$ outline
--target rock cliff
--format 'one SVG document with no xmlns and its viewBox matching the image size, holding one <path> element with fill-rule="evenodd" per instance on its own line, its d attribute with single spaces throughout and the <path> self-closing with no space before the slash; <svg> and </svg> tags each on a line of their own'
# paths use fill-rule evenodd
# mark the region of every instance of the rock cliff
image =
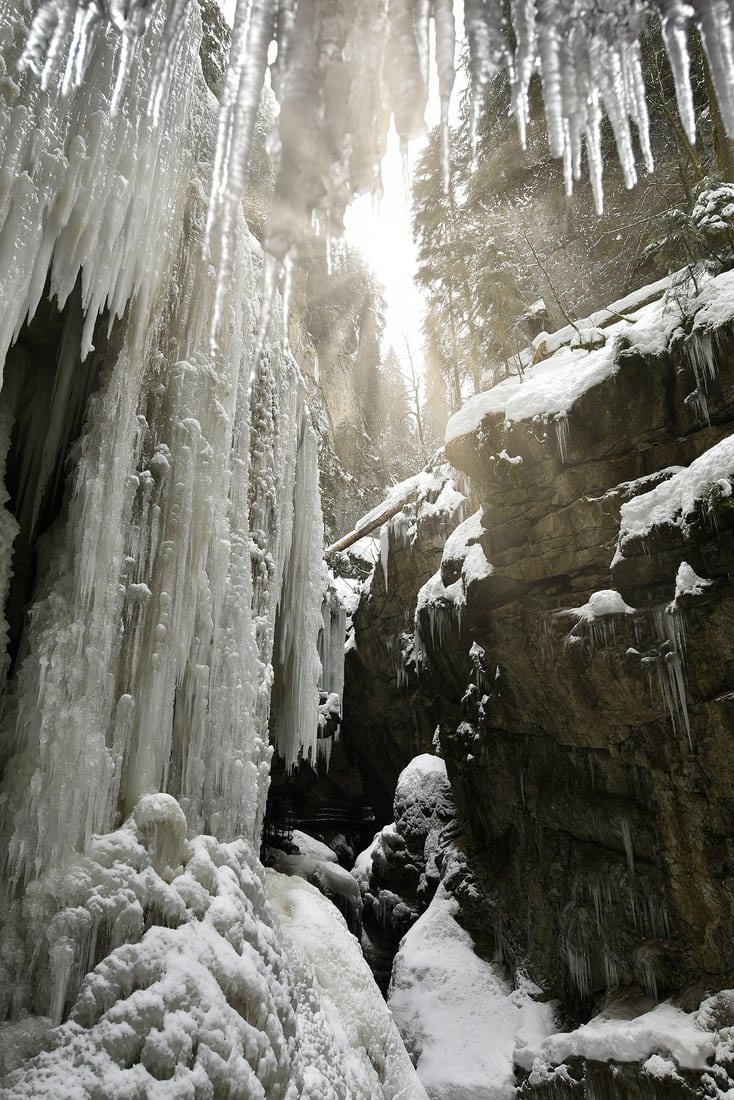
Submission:
<svg viewBox="0 0 734 1100">
<path fill-rule="evenodd" d="M 728 274 L 670 286 L 657 302 L 631 305 L 605 332 L 571 332 L 544 345 L 551 357 L 470 402 L 448 425 L 447 458 L 469 477 L 481 508 L 453 532 L 444 547 L 440 569 L 420 589 L 401 705 L 436 721 L 455 801 L 465 823 L 464 844 L 480 898 L 457 893 L 463 921 L 480 951 L 528 973 L 559 1006 L 559 1023 L 572 1028 L 612 1001 L 638 997 L 633 1018 L 671 995 L 686 1013 L 733 981 L 734 869 L 731 828 L 734 805 L 734 642 L 732 623 L 734 419 L 734 277 Z M 642 1071 L 641 1052 L 619 1054 L 621 1093 L 610 1077 L 615 1054 L 576 1056 L 568 1081 L 556 1071 L 565 1054 L 546 1050 L 541 1074 L 524 1058 L 524 1095 L 662 1096 L 699 1094 L 702 1066 L 686 1066 L 680 1081 Z M 401 704 L 381 709 L 385 725 Z M 370 751 L 382 753 L 379 733 Z"/>
</svg>

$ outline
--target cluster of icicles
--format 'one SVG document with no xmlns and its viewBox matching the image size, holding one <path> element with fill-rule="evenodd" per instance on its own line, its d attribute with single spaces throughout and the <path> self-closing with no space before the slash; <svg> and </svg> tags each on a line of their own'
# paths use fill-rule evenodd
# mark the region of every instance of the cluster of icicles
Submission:
<svg viewBox="0 0 734 1100">
<path fill-rule="evenodd" d="M 302 234 L 315 218 L 324 228 L 339 227 L 344 210 L 355 194 L 379 190 L 380 164 L 390 115 L 404 144 L 422 132 L 427 96 L 432 20 L 443 123 L 444 175 L 448 164 L 448 107 L 454 81 L 455 25 L 451 0 L 237 0 L 229 65 L 220 110 L 217 154 L 210 202 L 208 244 L 222 282 L 226 284 L 234 210 L 245 188 L 250 150 L 270 56 L 271 81 L 280 105 L 278 141 L 280 164 L 273 212 L 266 232 L 270 293 Z M 675 81 L 680 119 L 689 140 L 695 140 L 695 126 L 687 41 L 691 23 L 699 29 L 726 131 L 734 136 L 734 0 L 511 0 L 509 23 L 502 0 L 464 0 L 464 28 L 468 46 L 474 134 L 486 87 L 500 70 L 508 71 L 521 142 L 528 122 L 528 87 L 535 71 L 541 75 L 550 151 L 563 160 L 568 189 L 579 175 L 584 147 L 598 208 L 602 207 L 601 121 L 605 112 L 610 120 L 628 187 L 636 182 L 633 124 L 646 170 L 653 169 L 639 39 L 650 16 L 659 19 Z M 56 78 L 68 89 L 82 80 L 97 29 L 108 19 L 121 32 L 115 105 L 119 103 L 134 52 L 156 5 L 150 0 L 44 0 L 34 18 L 22 64 L 36 69 L 45 84 Z M 149 108 L 155 118 L 160 112 L 190 0 L 168 0 L 164 25 Z"/>
</svg>

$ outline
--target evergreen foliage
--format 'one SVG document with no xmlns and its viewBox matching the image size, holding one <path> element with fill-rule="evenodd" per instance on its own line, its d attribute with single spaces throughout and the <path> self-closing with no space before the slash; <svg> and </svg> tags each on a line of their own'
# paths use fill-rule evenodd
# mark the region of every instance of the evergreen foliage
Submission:
<svg viewBox="0 0 734 1100">
<path fill-rule="evenodd" d="M 614 137 L 608 124 L 605 131 L 605 212 L 598 216 L 589 183 L 579 182 L 571 196 L 565 196 L 562 167 L 548 152 L 540 81 L 535 77 L 530 87 L 530 114 L 525 150 L 521 147 L 512 110 L 509 78 L 501 73 L 488 88 L 479 125 L 476 160 L 473 155 L 469 106 L 465 102 L 460 123 L 452 134 L 450 187 L 441 184 L 439 134 L 434 130 L 416 170 L 413 192 L 413 228 L 418 250 L 418 280 L 427 293 L 426 355 L 432 400 L 454 412 L 468 394 L 519 369 L 517 354 L 543 329 L 552 330 L 605 305 L 637 286 L 701 259 L 724 264 L 731 252 L 732 189 L 718 187 L 727 174 L 731 143 L 725 140 L 698 38 L 690 42 L 698 144 L 689 144 L 676 113 L 674 89 L 659 32 L 651 30 L 643 42 L 643 65 L 649 96 L 652 142 L 658 169 L 629 192 L 611 152 Z"/>
</svg>

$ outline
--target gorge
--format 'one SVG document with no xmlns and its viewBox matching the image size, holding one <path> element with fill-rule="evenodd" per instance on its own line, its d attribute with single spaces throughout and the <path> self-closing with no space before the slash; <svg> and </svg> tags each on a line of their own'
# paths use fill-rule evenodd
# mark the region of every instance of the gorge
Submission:
<svg viewBox="0 0 734 1100">
<path fill-rule="evenodd" d="M 351 196 L 376 185 L 389 115 L 405 142 L 421 130 L 431 18 L 444 117 L 453 82 L 452 4 L 238 2 L 229 64 L 219 15 L 199 5 L 4 2 L 0 88 L 0 399 L 2 619 L 0 985 L 0 1095 L 4 1098 L 316 1098 L 725 1097 L 734 1093 L 731 575 L 733 444 L 731 184 L 699 180 L 697 225 L 712 244 L 705 255 L 555 332 L 538 334 L 496 385 L 495 368 L 447 422 L 444 452 L 400 483 L 362 453 L 377 389 L 349 372 L 379 373 L 377 299 L 347 254 L 313 245 L 311 284 L 294 266 L 312 221 L 333 232 Z M 602 161 L 614 145 L 625 187 L 651 162 L 639 40 L 653 16 L 671 67 L 678 130 L 691 148 L 696 124 L 687 32 L 701 36 L 720 147 L 734 131 L 731 67 L 734 13 L 729 0 L 591 5 L 544 1 L 498 5 L 466 2 L 463 15 L 470 52 L 467 133 L 477 155 L 482 105 L 495 76 L 504 74 L 522 141 L 535 125 L 530 101 L 540 85 L 550 146 L 569 188 L 588 170 L 590 201 L 603 210 Z M 324 849 L 314 837 L 261 861 L 261 830 L 275 798 L 297 800 L 305 788 L 313 811 L 337 801 L 361 826 Z M 349 269 L 355 284 L 318 302 L 316 290 Z M 343 902 L 387 1002 L 346 923 L 323 893 Z M 268 138 L 268 115 L 278 114 L 262 83 L 269 64 L 281 128 Z M 437 168 L 450 183 L 449 136 L 445 116 Z M 333 549 L 352 525 L 375 541 Z M 377 835 L 360 855 L 352 842 L 371 819 Z M 325 547 L 320 481 L 331 527 Z"/>
</svg>

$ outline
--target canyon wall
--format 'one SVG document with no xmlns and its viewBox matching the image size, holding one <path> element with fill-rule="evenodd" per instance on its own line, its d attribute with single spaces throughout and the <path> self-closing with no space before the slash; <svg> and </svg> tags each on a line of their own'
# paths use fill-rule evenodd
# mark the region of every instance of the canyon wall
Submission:
<svg viewBox="0 0 734 1100">
<path fill-rule="evenodd" d="M 438 571 L 421 587 L 423 559 L 391 603 L 394 613 L 415 607 L 414 633 L 401 635 L 405 660 L 389 705 L 380 703 L 385 725 L 405 744 L 433 721 L 464 830 L 461 841 L 477 891 L 455 887 L 462 922 L 471 932 L 478 951 L 530 976 L 557 1005 L 558 1024 L 574 1027 L 612 998 L 637 995 L 648 1007 L 671 995 L 686 1012 L 731 982 L 734 882 L 731 830 L 733 803 L 734 650 L 732 628 L 734 353 L 731 273 L 657 288 L 657 302 L 629 302 L 603 330 L 573 331 L 546 340 L 537 364 L 471 402 L 448 423 L 447 458 L 468 477 L 480 508 L 448 536 Z M 578 1091 L 591 1063 L 578 1060 L 566 1092 L 559 1077 L 524 1085 L 528 1095 L 617 1095 L 602 1072 L 595 1091 Z M 382 609 L 385 633 L 369 673 L 373 676 L 399 632 Z M 638 1071 L 633 1071 L 630 1094 L 641 1096 Z M 384 731 L 371 742 L 378 755 Z"/>
</svg>

